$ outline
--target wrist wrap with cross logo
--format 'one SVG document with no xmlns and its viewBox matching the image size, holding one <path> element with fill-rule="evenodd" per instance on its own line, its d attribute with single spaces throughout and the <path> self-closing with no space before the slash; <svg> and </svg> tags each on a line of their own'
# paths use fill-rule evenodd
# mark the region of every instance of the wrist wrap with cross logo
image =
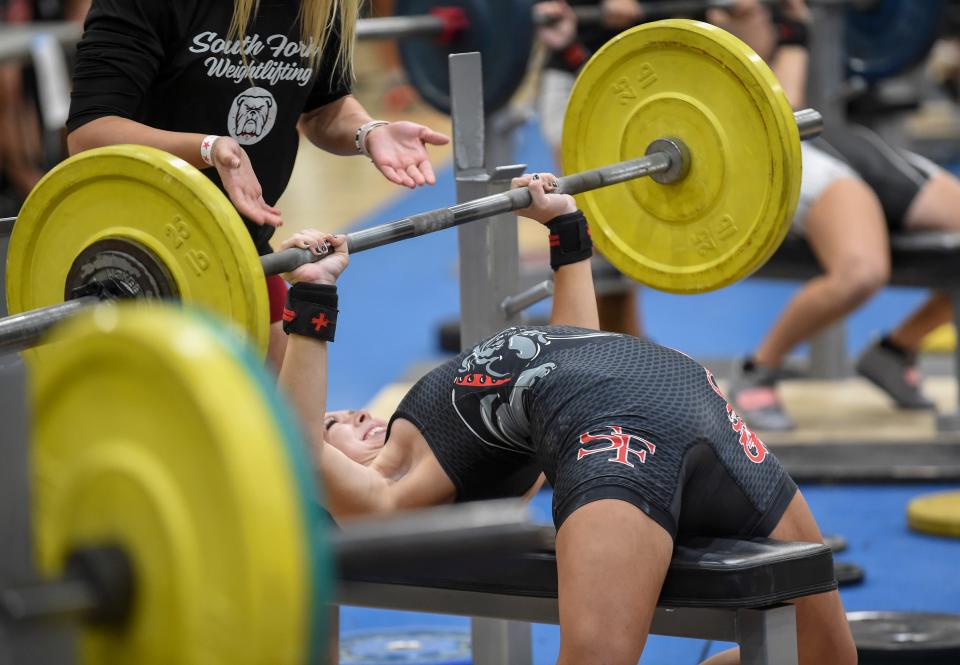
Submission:
<svg viewBox="0 0 960 665">
<path fill-rule="evenodd" d="M 283 332 L 330 342 L 334 341 L 338 314 L 338 302 L 337 287 L 333 285 L 322 285 L 299 283 L 289 289 L 285 308 L 283 314 Z"/>
</svg>

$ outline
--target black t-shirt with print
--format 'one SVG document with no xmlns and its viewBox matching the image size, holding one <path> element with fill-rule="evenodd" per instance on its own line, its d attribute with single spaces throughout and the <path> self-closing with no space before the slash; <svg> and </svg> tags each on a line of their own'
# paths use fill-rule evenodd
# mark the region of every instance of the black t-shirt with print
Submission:
<svg viewBox="0 0 960 665">
<path fill-rule="evenodd" d="M 263 0 L 243 42 L 226 41 L 233 10 L 233 0 L 94 0 L 78 47 L 68 128 L 70 132 L 97 118 L 115 115 L 168 131 L 232 136 L 246 149 L 269 204 L 275 204 L 285 189 L 293 168 L 299 143 L 296 125 L 302 113 L 319 108 L 350 93 L 349 83 L 341 73 L 332 71 L 333 56 L 323 57 L 318 72 L 311 71 L 306 46 L 300 41 L 299 4 L 296 0 Z M 260 252 L 268 252 L 273 229 L 246 223 Z M 223 189 L 215 168 L 203 171 Z M 331 39 L 326 53 L 335 54 L 339 43 Z M 247 53 L 245 66 L 241 49 Z"/>
</svg>

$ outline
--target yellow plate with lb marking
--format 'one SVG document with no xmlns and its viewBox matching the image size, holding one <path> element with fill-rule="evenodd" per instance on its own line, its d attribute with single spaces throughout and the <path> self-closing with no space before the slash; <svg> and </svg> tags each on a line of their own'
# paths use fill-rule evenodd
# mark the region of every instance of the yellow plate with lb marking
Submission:
<svg viewBox="0 0 960 665">
<path fill-rule="evenodd" d="M 321 599 L 315 593 L 331 586 L 323 551 L 318 557 L 310 512 L 317 501 L 301 441 L 265 395 L 262 363 L 237 356 L 218 331 L 199 318 L 168 306 L 129 303 L 121 306 L 99 306 L 56 329 L 57 351 L 33 370 L 34 441 L 31 449 L 37 558 L 43 574 L 58 577 L 70 552 L 83 546 L 117 545 L 130 557 L 134 573 L 134 608 L 124 629 L 83 626 L 80 639 L 80 662 L 92 664 L 183 665 L 218 663 L 303 665 L 320 652 Z"/>
<path fill-rule="evenodd" d="M 912 500 L 908 506 L 908 521 L 911 528 L 917 531 L 934 535 L 960 538 L 960 492 L 950 492 L 930 495 Z"/>
<path fill-rule="evenodd" d="M 636 27 L 614 38 L 594 55 L 577 79 L 566 115 L 563 143 L 564 171 L 572 173 L 643 156 L 656 138 L 680 138 L 692 155 L 690 173 L 679 182 L 662 186 L 648 177 L 583 194 L 577 200 L 590 221 L 594 243 L 622 272 L 649 286 L 674 293 L 696 293 L 719 289 L 750 275 L 772 255 L 787 234 L 799 197 L 801 173 L 800 137 L 792 110 L 774 74 L 747 45 L 719 28 L 695 21 L 667 20 Z"/>
<path fill-rule="evenodd" d="M 58 165 L 34 188 L 20 212 L 9 244 L 6 275 L 8 306 L 12 314 L 64 302 L 70 284 L 81 282 L 85 270 L 111 274 L 136 264 L 139 271 L 162 296 L 176 297 L 234 321 L 248 332 L 255 345 L 265 352 L 269 333 L 269 304 L 263 271 L 251 238 L 231 203 L 210 180 L 191 165 L 163 151 L 141 146 L 112 146 L 82 153 Z M 118 260 L 101 262 L 100 246 L 110 249 Z"/>
</svg>

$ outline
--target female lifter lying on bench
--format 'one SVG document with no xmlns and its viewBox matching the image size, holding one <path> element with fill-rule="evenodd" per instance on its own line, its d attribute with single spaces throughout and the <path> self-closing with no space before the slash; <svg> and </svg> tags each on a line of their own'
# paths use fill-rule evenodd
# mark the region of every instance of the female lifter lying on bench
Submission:
<svg viewBox="0 0 960 665">
<path fill-rule="evenodd" d="M 556 285 L 550 326 L 508 328 L 430 372 L 409 391 L 388 424 L 363 411 L 325 412 L 327 343 L 333 339 L 337 313 L 336 280 L 349 263 L 344 238 L 313 231 L 295 235 L 284 245 L 317 248 L 324 241 L 336 248 L 332 256 L 294 271 L 284 319 L 290 337 L 280 378 L 305 422 L 327 495 L 328 508 L 336 520 L 475 499 L 533 494 L 546 474 L 554 488 L 553 517 L 556 526 L 561 637 L 558 664 L 636 664 L 642 652 L 676 537 L 682 534 L 736 537 L 767 536 L 787 540 L 823 542 L 803 497 L 778 462 L 728 404 L 709 371 L 681 353 L 636 338 L 597 331 L 597 313 L 590 266 L 591 245 L 585 221 L 570 196 L 551 194 L 555 176 L 540 174 L 516 179 L 514 186 L 530 186 L 534 203 L 523 215 L 549 224 Z M 839 596 L 836 591 L 796 601 L 801 664 L 855 663 L 856 653 Z M 712 658 L 710 663 L 737 663 L 736 651 Z"/>
</svg>

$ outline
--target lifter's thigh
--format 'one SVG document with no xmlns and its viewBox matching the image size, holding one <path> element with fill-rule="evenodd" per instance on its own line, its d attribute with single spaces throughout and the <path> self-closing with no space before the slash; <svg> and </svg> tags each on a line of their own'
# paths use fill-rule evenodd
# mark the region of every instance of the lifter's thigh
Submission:
<svg viewBox="0 0 960 665">
<path fill-rule="evenodd" d="M 584 665 L 590 663 L 609 665 L 636 665 L 644 646 L 657 602 L 672 554 L 673 544 L 671 536 L 656 522 L 632 504 L 619 500 L 607 499 L 591 502 L 577 509 L 564 522 L 557 534 L 557 558 L 559 582 L 559 608 L 561 632 L 559 665 Z"/>
</svg>

